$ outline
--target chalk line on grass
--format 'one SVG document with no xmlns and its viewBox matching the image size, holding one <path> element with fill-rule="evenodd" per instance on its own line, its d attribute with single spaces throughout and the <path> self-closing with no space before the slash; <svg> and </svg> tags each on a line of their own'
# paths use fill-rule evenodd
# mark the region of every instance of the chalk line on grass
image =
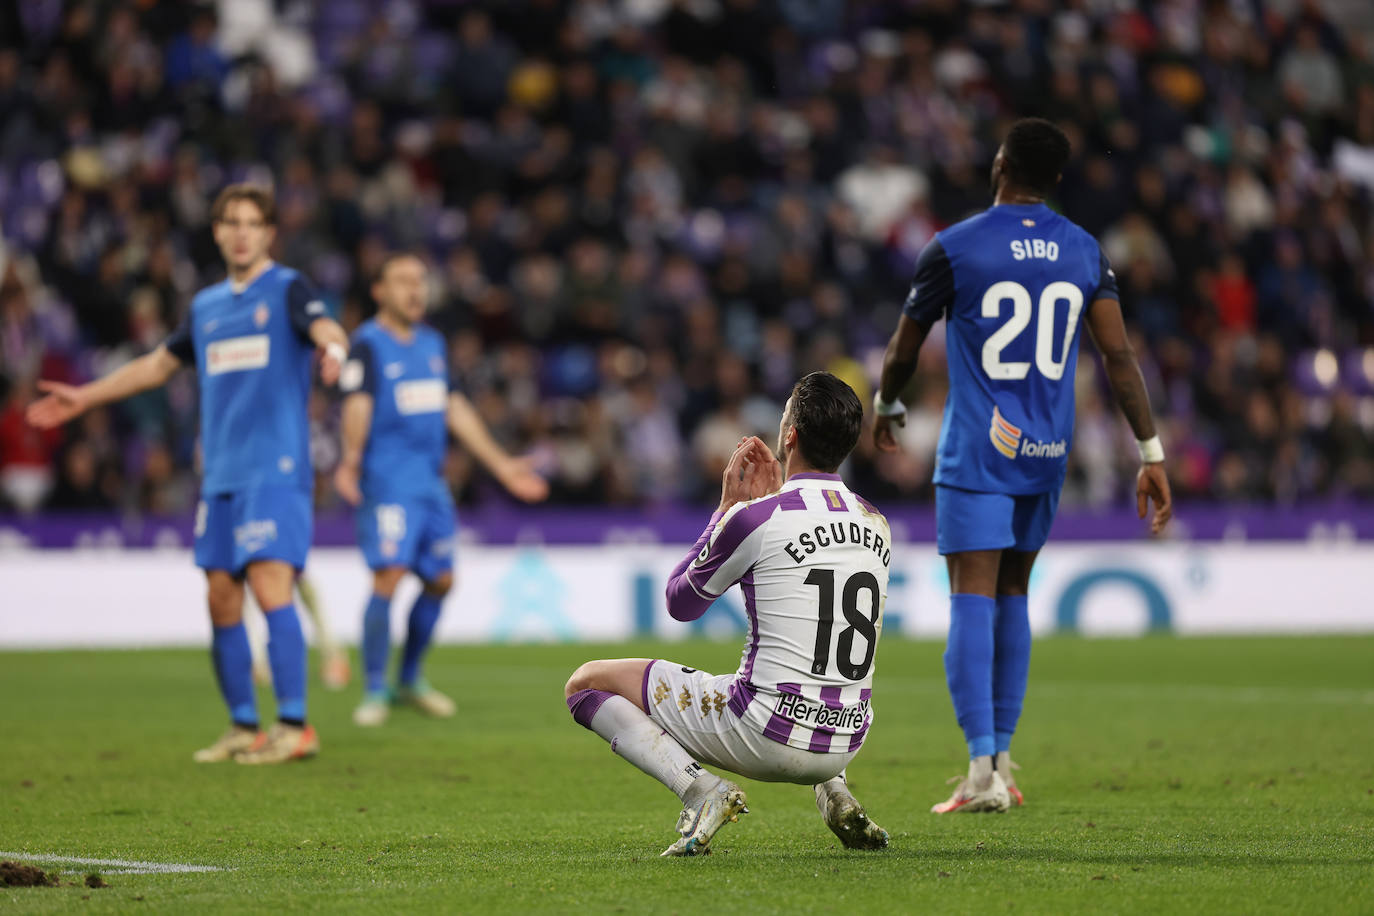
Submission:
<svg viewBox="0 0 1374 916">
<path fill-rule="evenodd" d="M 110 874 L 154 874 L 218 872 L 232 870 L 218 866 L 131 860 L 90 858 L 39 853 L 0 851 L 0 858 L 67 865 L 98 866 Z"/>
</svg>

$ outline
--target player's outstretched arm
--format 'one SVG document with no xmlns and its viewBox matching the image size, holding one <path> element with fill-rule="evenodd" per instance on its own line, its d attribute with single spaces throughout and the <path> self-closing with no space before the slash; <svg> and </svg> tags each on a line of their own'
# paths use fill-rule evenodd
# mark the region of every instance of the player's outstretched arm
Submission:
<svg viewBox="0 0 1374 916">
<path fill-rule="evenodd" d="M 903 314 L 886 348 L 880 382 L 874 405 L 876 415 L 873 436 L 875 447 L 885 451 L 896 451 L 898 446 L 892 426 L 905 426 L 906 407 L 898 397 L 915 372 L 919 351 L 929 331 L 929 326 Z"/>
<path fill-rule="evenodd" d="M 1137 438 L 1142 462 L 1137 481 L 1138 515 L 1144 519 L 1150 502 L 1156 507 L 1151 522 L 1151 533 L 1159 534 L 1172 516 L 1171 492 L 1163 464 L 1163 449 L 1157 434 L 1145 383 L 1127 333 L 1118 300 L 1102 298 L 1094 301 L 1088 311 L 1088 330 L 1103 359 L 1109 384 L 1116 400 Z"/>
<path fill-rule="evenodd" d="M 360 486 L 360 468 L 364 449 L 369 435 L 374 406 L 372 395 L 361 390 L 345 396 L 341 411 L 341 458 L 334 475 L 335 489 L 345 501 L 354 506 L 360 505 L 363 498 Z"/>
<path fill-rule="evenodd" d="M 340 372 L 347 355 L 349 342 L 347 334 L 339 323 L 328 317 L 319 317 L 310 322 L 308 332 L 311 340 L 319 350 L 321 358 L 320 371 L 321 381 L 326 385 L 333 385 L 339 380 Z"/>
<path fill-rule="evenodd" d="M 36 384 L 45 395 L 27 407 L 26 420 L 36 428 L 47 429 L 62 425 L 94 407 L 121 400 L 138 393 L 164 385 L 181 365 L 181 361 L 164 345 L 129 362 L 98 380 L 79 386 L 74 386 L 43 379 Z"/>
<path fill-rule="evenodd" d="M 467 397 L 454 391 L 449 396 L 447 419 L 450 431 L 467 450 L 502 483 L 510 493 L 525 502 L 540 502 L 548 497 L 548 483 L 535 472 L 529 459 L 510 456 L 492 437 L 486 425 Z"/>
</svg>

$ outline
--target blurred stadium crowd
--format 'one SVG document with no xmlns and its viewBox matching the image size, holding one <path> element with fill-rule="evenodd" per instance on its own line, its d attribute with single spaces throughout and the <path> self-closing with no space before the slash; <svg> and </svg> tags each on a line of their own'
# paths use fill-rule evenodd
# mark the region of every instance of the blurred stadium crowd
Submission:
<svg viewBox="0 0 1374 916">
<path fill-rule="evenodd" d="M 279 259 L 310 274 L 350 328 L 369 315 L 368 274 L 390 248 L 425 251 L 433 264 L 432 322 L 450 335 L 453 369 L 506 445 L 534 453 L 562 503 L 650 504 L 710 498 L 725 457 L 744 433 L 775 435 L 780 406 L 799 373 L 825 367 L 849 379 L 866 402 L 918 254 L 936 230 L 989 203 L 987 172 L 1000 135 L 1016 115 L 1050 116 L 1069 131 L 1077 152 L 1054 205 L 1099 236 L 1113 261 L 1166 442 L 1178 498 L 1276 501 L 1374 496 L 1374 31 L 1368 4 L 1097 0 L 958 3 L 953 0 L 620 0 L 233 0 L 229 2 L 0 0 L 0 369 L 0 504 L 22 510 L 101 509 L 184 514 L 195 500 L 195 393 L 191 375 L 48 437 L 21 422 L 38 377 L 82 381 L 160 343 L 196 289 L 223 276 L 206 220 L 212 195 L 229 180 L 271 181 L 280 199 Z M 1066 504 L 1104 506 L 1126 498 L 1136 452 L 1084 345 L 1078 429 Z M 876 456 L 866 441 L 848 470 L 852 485 L 875 500 L 928 497 L 945 370 L 933 339 L 914 386 L 904 454 Z M 336 460 L 332 399 L 320 391 L 314 411 L 320 480 Z M 452 455 L 449 476 L 466 500 L 496 498 L 461 454 Z"/>
</svg>

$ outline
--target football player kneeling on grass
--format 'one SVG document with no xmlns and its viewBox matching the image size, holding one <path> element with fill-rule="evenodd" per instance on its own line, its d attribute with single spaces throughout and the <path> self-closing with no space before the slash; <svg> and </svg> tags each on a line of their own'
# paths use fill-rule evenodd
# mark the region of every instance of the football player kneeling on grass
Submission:
<svg viewBox="0 0 1374 916">
<path fill-rule="evenodd" d="M 716 831 L 748 810 L 741 787 L 703 769 L 703 763 L 753 779 L 810 785 L 825 823 L 849 848 L 885 848 L 889 834 L 872 822 L 848 788 L 844 772 L 861 747 L 872 723 L 871 686 L 887 586 L 892 539 L 886 519 L 869 503 L 848 489 L 836 471 L 858 441 L 863 409 L 853 389 L 832 374 L 817 371 L 798 381 L 783 413 L 777 456 L 756 436 L 742 441 L 724 470 L 721 503 L 697 543 L 670 576 L 666 594 L 669 613 L 676 621 L 695 621 L 727 588 L 739 583 L 749 618 L 749 631 L 738 671 L 716 676 L 665 660 L 627 659 L 593 661 L 580 666 L 566 684 L 566 701 L 575 720 L 610 743 L 612 750 L 674 791 L 683 803 L 675 841 L 662 855 L 687 856 L 706 853 Z"/>
</svg>

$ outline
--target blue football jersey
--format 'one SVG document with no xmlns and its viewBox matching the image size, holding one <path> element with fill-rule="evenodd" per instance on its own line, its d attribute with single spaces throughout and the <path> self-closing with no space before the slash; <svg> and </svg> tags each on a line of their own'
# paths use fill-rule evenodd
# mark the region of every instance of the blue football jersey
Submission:
<svg viewBox="0 0 1374 916">
<path fill-rule="evenodd" d="M 1062 486 L 1074 429 L 1074 379 L 1084 310 L 1096 299 L 1118 299 L 1115 278 L 1098 242 L 1083 229 L 1042 204 L 999 205 L 941 231 L 922 253 L 904 313 L 926 327 L 945 317 L 949 387 L 939 445 L 935 483 L 971 490 L 1015 495 L 1046 492 Z"/>
<path fill-rule="evenodd" d="M 325 305 L 296 271 L 274 264 L 241 289 L 228 280 L 203 289 L 193 299 L 187 317 L 165 342 L 168 350 L 184 363 L 195 363 L 199 382 L 201 439 L 204 467 L 202 490 L 205 494 L 240 492 L 263 486 L 291 486 L 309 491 L 313 484 L 310 455 L 308 405 L 314 347 L 309 338 L 309 324 L 327 314 Z"/>
<path fill-rule="evenodd" d="M 441 473 L 447 446 L 446 413 L 450 388 L 443 336 L 428 326 L 416 325 L 410 342 L 400 340 L 373 319 L 360 326 L 354 334 L 349 358 L 339 384 L 345 393 L 364 391 L 373 397 L 372 422 L 362 461 L 361 488 L 368 500 L 396 500 L 445 492 Z"/>
</svg>

